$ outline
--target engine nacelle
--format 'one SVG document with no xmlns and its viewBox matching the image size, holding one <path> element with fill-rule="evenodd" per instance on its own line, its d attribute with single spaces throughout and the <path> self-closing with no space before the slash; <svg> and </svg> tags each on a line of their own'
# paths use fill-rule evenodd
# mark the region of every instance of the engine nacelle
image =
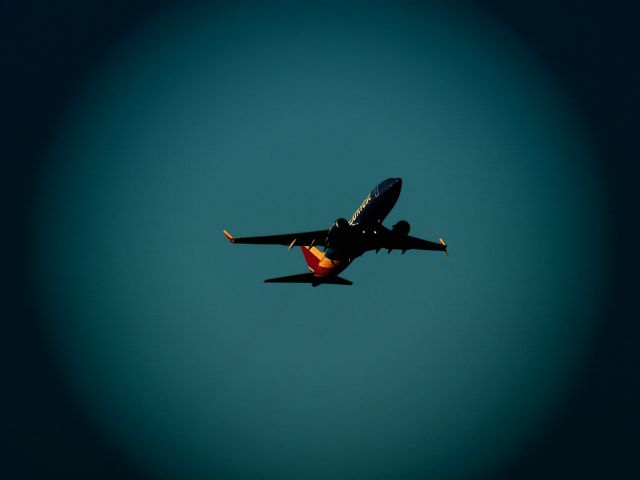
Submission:
<svg viewBox="0 0 640 480">
<path fill-rule="evenodd" d="M 335 246 L 340 243 L 346 239 L 350 232 L 351 227 L 348 222 L 345 218 L 338 218 L 333 224 L 330 228 L 328 234 L 328 246 Z"/>
<path fill-rule="evenodd" d="M 350 226 L 348 222 L 345 218 L 338 218 L 334 223 L 331 229 L 333 230 L 346 231 L 350 228 Z"/>
<path fill-rule="evenodd" d="M 392 228 L 392 231 L 394 235 L 402 237 L 406 237 L 409 234 L 410 230 L 410 223 L 404 220 L 401 220 L 395 224 Z"/>
</svg>

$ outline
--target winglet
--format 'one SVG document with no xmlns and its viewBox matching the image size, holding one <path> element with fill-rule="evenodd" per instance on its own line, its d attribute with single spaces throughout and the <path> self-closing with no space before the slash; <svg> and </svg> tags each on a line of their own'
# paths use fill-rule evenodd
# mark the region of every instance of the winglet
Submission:
<svg viewBox="0 0 640 480">
<path fill-rule="evenodd" d="M 445 241 L 441 238 L 439 238 L 439 243 L 444 246 L 444 250 L 443 250 L 446 256 L 448 256 L 447 247 L 447 245 Z"/>
<path fill-rule="evenodd" d="M 223 232 L 225 236 L 229 241 L 229 242 L 234 243 L 235 241 L 234 237 L 227 231 L 225 230 L 223 230 Z"/>
</svg>

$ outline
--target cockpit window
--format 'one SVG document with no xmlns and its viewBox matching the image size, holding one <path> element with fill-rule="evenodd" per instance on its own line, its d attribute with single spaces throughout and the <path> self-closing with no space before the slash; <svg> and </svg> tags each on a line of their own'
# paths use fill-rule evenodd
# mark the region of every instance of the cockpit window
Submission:
<svg viewBox="0 0 640 480">
<path fill-rule="evenodd" d="M 381 191 L 385 191 L 387 189 L 392 185 L 395 180 L 394 178 L 390 178 L 381 183 L 378 187 Z"/>
</svg>

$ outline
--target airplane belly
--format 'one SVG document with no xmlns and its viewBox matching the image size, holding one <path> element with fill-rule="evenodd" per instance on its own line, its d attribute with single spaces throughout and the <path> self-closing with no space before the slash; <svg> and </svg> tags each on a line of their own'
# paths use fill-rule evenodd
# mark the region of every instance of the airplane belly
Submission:
<svg viewBox="0 0 640 480">
<path fill-rule="evenodd" d="M 331 259 L 324 256 L 319 262 L 316 268 L 315 274 L 320 277 L 322 277 L 338 273 L 345 269 L 348 264 L 348 260 L 336 259 Z"/>
</svg>

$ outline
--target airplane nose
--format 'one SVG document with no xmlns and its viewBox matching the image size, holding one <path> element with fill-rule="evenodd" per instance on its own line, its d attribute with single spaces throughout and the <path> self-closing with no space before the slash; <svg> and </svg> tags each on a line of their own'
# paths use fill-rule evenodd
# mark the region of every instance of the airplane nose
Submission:
<svg viewBox="0 0 640 480">
<path fill-rule="evenodd" d="M 377 188 L 379 189 L 379 193 L 385 193 L 385 192 L 389 193 L 393 192 L 399 194 L 402 184 L 402 180 L 399 178 L 392 178 L 387 179 L 380 184 Z"/>
</svg>

